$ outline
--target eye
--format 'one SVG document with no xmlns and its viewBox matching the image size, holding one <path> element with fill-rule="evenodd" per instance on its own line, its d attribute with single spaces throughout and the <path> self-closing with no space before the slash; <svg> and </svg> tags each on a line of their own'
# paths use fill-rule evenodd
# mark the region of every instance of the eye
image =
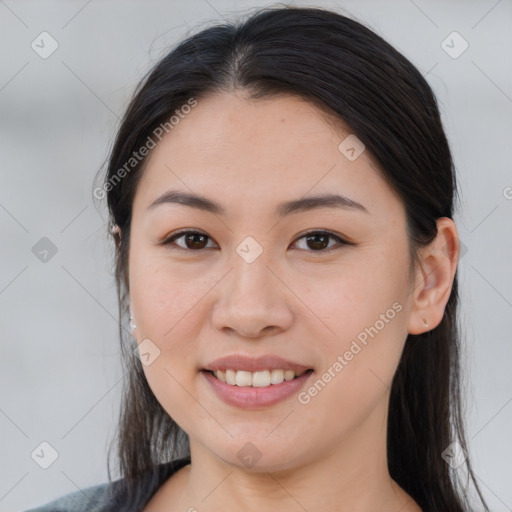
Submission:
<svg viewBox="0 0 512 512">
<path fill-rule="evenodd" d="M 177 246 L 176 248 L 183 250 L 200 250 L 206 248 L 206 242 L 209 238 L 206 234 L 196 231 L 182 231 L 168 238 L 160 244 L 165 246 L 169 245 L 173 245 Z M 176 241 L 182 239 L 183 239 L 183 245 L 176 243 Z"/>
<path fill-rule="evenodd" d="M 336 249 L 335 244 L 329 246 L 329 239 L 334 240 L 340 245 L 353 245 L 352 243 L 347 241 L 343 239 L 339 236 L 331 232 L 327 231 L 312 231 L 300 237 L 297 241 L 305 240 L 306 248 L 305 250 L 311 249 L 313 250 L 309 252 L 329 252 Z"/>
<path fill-rule="evenodd" d="M 189 230 L 179 232 L 164 240 L 160 245 L 169 246 L 173 245 L 177 250 L 192 251 L 199 251 L 203 249 L 210 248 L 207 244 L 210 237 L 202 232 Z M 330 240 L 336 241 L 338 245 L 354 245 L 354 244 L 329 231 L 310 231 L 297 239 L 295 243 L 304 239 L 306 244 L 306 248 L 302 247 L 301 250 L 306 250 L 310 249 L 309 252 L 329 252 L 335 249 L 336 243 L 329 245 Z M 181 239 L 181 243 L 176 242 Z"/>
</svg>

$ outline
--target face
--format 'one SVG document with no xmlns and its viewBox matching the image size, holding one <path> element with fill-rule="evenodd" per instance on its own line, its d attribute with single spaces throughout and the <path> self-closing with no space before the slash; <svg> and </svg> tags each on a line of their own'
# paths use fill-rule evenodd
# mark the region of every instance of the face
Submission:
<svg viewBox="0 0 512 512">
<path fill-rule="evenodd" d="M 316 107 L 294 96 L 251 101 L 240 92 L 210 96 L 200 101 L 151 152 L 134 199 L 129 252 L 130 302 L 137 327 L 134 333 L 149 364 L 143 366 L 150 387 L 165 410 L 189 434 L 191 443 L 217 459 L 242 467 L 244 452 L 261 453 L 259 467 L 267 470 L 286 469 L 336 453 L 352 439 L 371 449 L 376 430 L 385 436 L 388 392 L 407 336 L 411 286 L 409 253 L 404 206 L 380 175 L 375 160 L 365 151 L 355 159 L 353 152 L 338 149 L 351 130 L 334 127 Z M 252 367 L 261 374 L 229 374 L 242 385 L 250 377 L 262 386 L 249 387 L 226 384 L 206 371 L 216 359 L 238 355 L 249 359 L 220 363 L 221 368 L 234 370 L 262 356 L 281 357 L 285 362 L 268 359 L 261 364 L 275 370 L 288 364 L 309 370 L 302 377 L 267 386 L 265 368 Z M 219 207 L 215 212 L 177 202 L 156 200 L 169 191 L 203 196 Z M 280 204 L 329 194 L 343 196 L 347 200 L 284 212 Z M 280 380 L 280 371 L 267 374 Z"/>
</svg>

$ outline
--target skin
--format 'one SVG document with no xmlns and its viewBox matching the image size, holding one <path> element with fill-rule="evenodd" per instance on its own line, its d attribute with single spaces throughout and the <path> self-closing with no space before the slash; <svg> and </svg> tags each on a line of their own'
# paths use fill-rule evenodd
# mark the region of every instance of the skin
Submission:
<svg viewBox="0 0 512 512">
<path fill-rule="evenodd" d="M 441 320 L 451 289 L 459 255 L 457 230 L 451 219 L 439 218 L 437 239 L 420 252 L 421 265 L 408 275 L 410 263 L 403 203 L 381 177 L 378 165 L 367 150 L 351 162 L 337 148 L 351 129 L 335 127 L 316 106 L 292 96 L 250 101 L 242 90 L 205 97 L 150 153 L 134 199 L 129 254 L 130 303 L 137 328 L 133 331 L 138 343 L 148 338 L 162 351 L 152 364 L 143 367 L 149 384 L 160 404 L 189 435 L 192 462 L 165 482 L 145 508 L 146 512 L 182 510 L 216 511 L 284 511 L 417 512 L 421 509 L 390 477 L 387 469 L 386 430 L 390 386 L 408 333 L 417 334 L 436 327 Z M 315 369 L 308 387 L 343 355 L 359 333 L 376 322 L 395 302 L 403 308 L 308 404 L 301 404 L 295 395 L 275 405 L 249 412 L 223 403 L 211 389 L 199 370 L 218 357 L 236 353 L 252 356 L 274 354 Z M 363 204 L 368 212 L 326 207 L 280 219 L 273 213 L 277 203 L 323 193 L 341 193 Z M 227 213 L 221 216 L 177 204 L 164 204 L 148 211 L 147 207 L 169 188 L 203 195 L 222 205 Z M 208 235 L 200 249 L 181 250 L 158 244 L 183 227 Z M 327 239 L 324 250 L 306 241 L 304 233 L 313 229 L 332 231 L 356 245 L 339 245 L 335 239 Z M 249 265 L 235 250 L 250 235 L 262 246 L 263 253 Z M 249 441 L 263 454 L 255 466 L 247 468 L 236 454 Z M 174 242 L 186 248 L 185 237 Z"/>
</svg>

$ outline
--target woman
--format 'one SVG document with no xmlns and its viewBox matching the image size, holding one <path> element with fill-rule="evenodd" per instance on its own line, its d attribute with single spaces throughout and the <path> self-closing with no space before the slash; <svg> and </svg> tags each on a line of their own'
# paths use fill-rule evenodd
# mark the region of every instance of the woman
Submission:
<svg viewBox="0 0 512 512">
<path fill-rule="evenodd" d="M 452 159 L 433 92 L 415 67 L 380 37 L 356 21 L 325 9 L 282 7 L 260 10 L 240 25 L 216 25 L 186 39 L 157 64 L 140 85 L 122 121 L 99 196 L 107 198 L 116 250 L 116 273 L 121 321 L 120 332 L 128 375 L 118 433 L 119 480 L 64 497 L 36 510 L 141 510 L 146 511 L 283 510 L 441 512 L 471 510 L 469 494 L 457 477 L 465 469 L 486 509 L 467 456 L 459 386 L 459 339 L 457 329 L 457 270 L 459 243 L 453 216 L 456 187 Z"/>
</svg>

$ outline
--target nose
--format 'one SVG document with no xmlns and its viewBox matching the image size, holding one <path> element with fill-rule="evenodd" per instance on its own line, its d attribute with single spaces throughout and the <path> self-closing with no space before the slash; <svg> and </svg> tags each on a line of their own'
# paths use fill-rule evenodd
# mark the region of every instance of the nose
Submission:
<svg viewBox="0 0 512 512">
<path fill-rule="evenodd" d="M 293 320 L 293 311 L 288 302 L 293 295 L 282 281 L 286 280 L 274 269 L 269 267 L 266 260 L 261 257 L 249 264 L 237 255 L 232 260 L 232 269 L 218 285 L 217 290 L 218 298 L 215 303 L 212 316 L 212 321 L 214 328 L 229 333 L 235 332 L 245 338 L 259 338 L 284 331 L 289 328 Z"/>
</svg>

